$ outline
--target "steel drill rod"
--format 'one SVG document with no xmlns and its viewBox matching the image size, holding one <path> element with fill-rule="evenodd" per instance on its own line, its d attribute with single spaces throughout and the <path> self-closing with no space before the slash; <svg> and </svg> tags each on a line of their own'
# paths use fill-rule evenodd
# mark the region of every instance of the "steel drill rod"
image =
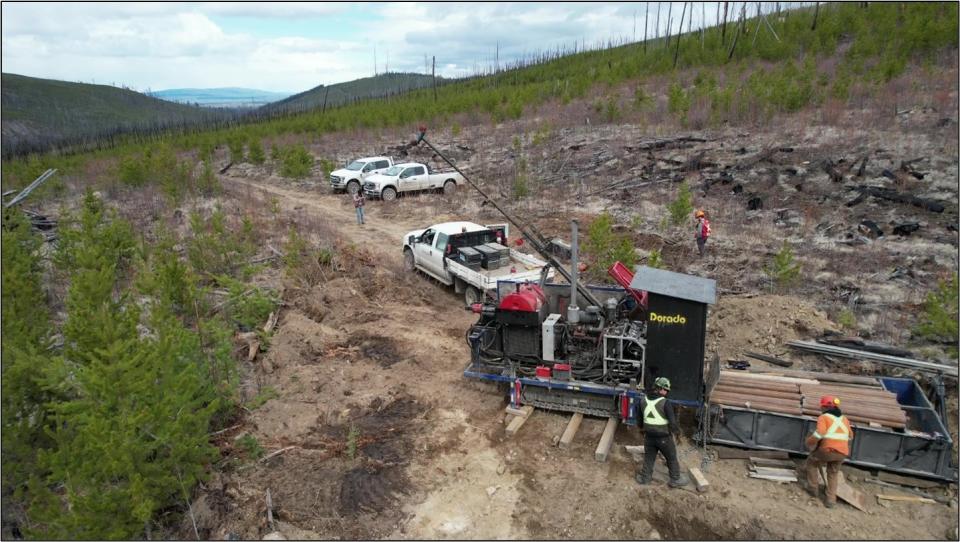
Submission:
<svg viewBox="0 0 960 542">
<path fill-rule="evenodd" d="M 506 211 L 497 204 L 495 200 L 490 197 L 448 158 L 428 141 L 422 132 L 419 140 L 427 144 L 430 148 L 456 171 L 496 209 L 511 223 L 519 229 L 523 235 L 529 239 L 538 253 L 548 261 L 568 282 L 572 283 L 571 276 L 564 266 L 551 255 L 543 245 L 544 240 L 530 233 L 527 227 L 514 218 Z M 600 306 L 600 302 L 580 281 L 576 281 L 578 291 L 591 305 Z M 572 299 L 571 303 L 576 302 Z"/>
</svg>

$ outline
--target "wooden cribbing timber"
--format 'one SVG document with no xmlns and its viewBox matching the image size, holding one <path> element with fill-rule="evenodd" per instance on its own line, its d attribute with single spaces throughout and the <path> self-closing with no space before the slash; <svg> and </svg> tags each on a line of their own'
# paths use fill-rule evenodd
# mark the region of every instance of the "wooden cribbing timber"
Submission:
<svg viewBox="0 0 960 542">
<path fill-rule="evenodd" d="M 853 376 L 846 382 L 830 379 L 832 375 L 828 375 L 823 381 L 816 379 L 821 373 L 803 372 L 802 378 L 735 371 L 721 371 L 719 380 L 710 395 L 710 402 L 719 405 L 752 409 L 792 415 L 806 415 L 815 417 L 820 415 L 819 399 L 825 394 L 841 398 L 841 411 L 855 424 L 870 425 L 899 429 L 906 427 L 908 421 L 906 413 L 897 402 L 896 394 L 883 389 L 876 380 Z"/>
</svg>

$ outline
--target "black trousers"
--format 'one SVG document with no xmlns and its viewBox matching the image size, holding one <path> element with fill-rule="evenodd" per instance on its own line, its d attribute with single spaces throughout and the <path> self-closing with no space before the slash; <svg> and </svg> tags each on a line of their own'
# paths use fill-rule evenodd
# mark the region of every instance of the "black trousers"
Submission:
<svg viewBox="0 0 960 542">
<path fill-rule="evenodd" d="M 680 478 L 681 471 L 677 455 L 676 446 L 672 435 L 668 434 L 652 434 L 648 433 L 645 435 L 644 450 L 644 462 L 641 473 L 641 477 L 650 479 L 652 477 L 654 466 L 658 453 L 663 455 L 666 461 L 669 471 L 670 480 L 676 480 Z"/>
</svg>

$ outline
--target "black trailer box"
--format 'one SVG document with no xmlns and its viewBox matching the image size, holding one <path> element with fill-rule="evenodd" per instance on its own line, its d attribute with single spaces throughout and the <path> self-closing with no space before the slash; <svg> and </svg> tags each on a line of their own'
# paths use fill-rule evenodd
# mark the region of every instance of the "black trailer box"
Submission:
<svg viewBox="0 0 960 542">
<path fill-rule="evenodd" d="M 470 247 L 462 247 L 458 249 L 458 262 L 472 270 L 478 270 L 481 268 L 482 256 L 480 252 L 474 248 Z"/>
<path fill-rule="evenodd" d="M 473 248 L 479 251 L 482 257 L 482 268 L 490 270 L 498 269 L 501 264 L 500 256 L 498 251 L 486 245 L 479 245 Z"/>
<path fill-rule="evenodd" d="M 501 261 L 501 265 L 505 265 L 504 261 L 505 262 L 509 260 L 509 248 L 499 243 L 494 242 L 488 243 L 485 246 L 489 247 L 497 252 Z"/>
</svg>

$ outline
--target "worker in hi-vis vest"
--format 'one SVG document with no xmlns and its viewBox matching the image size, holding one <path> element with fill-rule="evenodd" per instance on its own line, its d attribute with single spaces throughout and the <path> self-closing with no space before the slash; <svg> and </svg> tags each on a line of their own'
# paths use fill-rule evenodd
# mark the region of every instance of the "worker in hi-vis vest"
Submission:
<svg viewBox="0 0 960 542">
<path fill-rule="evenodd" d="M 669 471 L 669 487 L 677 488 L 689 485 L 689 479 L 681 471 L 673 435 L 679 435 L 679 428 L 674 410 L 666 397 L 672 387 L 668 378 L 658 376 L 654 383 L 654 389 L 646 394 L 639 403 L 641 418 L 645 435 L 644 448 L 644 461 L 642 469 L 636 476 L 636 482 L 642 485 L 649 484 L 652 478 L 654 466 L 658 453 L 664 455 Z"/>
<path fill-rule="evenodd" d="M 821 414 L 818 419 L 816 429 L 806 440 L 807 448 L 811 450 L 806 461 L 806 478 L 803 488 L 815 498 L 819 497 L 819 470 L 822 465 L 826 465 L 826 490 L 824 503 L 827 508 L 835 507 L 837 496 L 838 476 L 842 462 L 849 456 L 853 432 L 850 422 L 840 411 L 840 399 L 825 394 L 820 400 Z"/>
</svg>

